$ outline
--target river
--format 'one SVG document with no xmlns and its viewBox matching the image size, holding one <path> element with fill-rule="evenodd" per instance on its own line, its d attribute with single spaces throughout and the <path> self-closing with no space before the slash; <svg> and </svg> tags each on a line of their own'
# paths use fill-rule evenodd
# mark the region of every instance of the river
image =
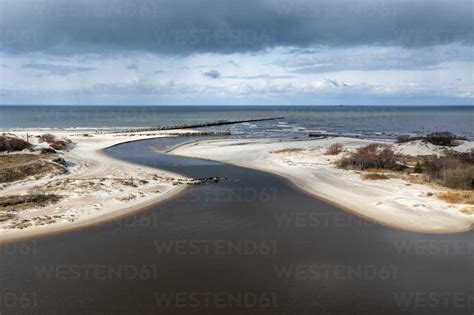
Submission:
<svg viewBox="0 0 474 315">
<path fill-rule="evenodd" d="M 126 143 L 107 149 L 105 153 L 113 157 L 194 177 L 221 177 L 226 179 L 218 183 L 191 186 L 173 199 L 134 214 L 102 224 L 75 231 L 7 244 L 0 246 L 0 314 L 303 314 L 472 314 L 474 281 L 474 232 L 451 234 L 424 234 L 402 231 L 367 221 L 301 192 L 284 179 L 271 174 L 216 162 L 174 156 L 150 150 L 150 146 L 164 150 L 187 140 L 179 138 L 164 138 Z"/>
</svg>

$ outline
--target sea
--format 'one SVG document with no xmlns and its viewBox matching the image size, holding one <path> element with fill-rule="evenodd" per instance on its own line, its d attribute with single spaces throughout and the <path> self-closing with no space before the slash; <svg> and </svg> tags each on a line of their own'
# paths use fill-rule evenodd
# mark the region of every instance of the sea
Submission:
<svg viewBox="0 0 474 315">
<path fill-rule="evenodd" d="M 232 136 L 246 138 L 306 138 L 311 133 L 325 133 L 370 138 L 392 139 L 402 135 L 419 135 L 439 131 L 448 131 L 470 139 L 474 139 L 474 106 L 137 106 L 91 106 L 55 105 L 49 106 L 1 105 L 0 110 L 0 130 L 4 132 L 35 129 L 54 130 L 98 130 L 122 129 L 202 123 L 226 120 L 242 120 L 277 117 L 284 117 L 278 120 L 236 124 L 217 127 L 208 127 L 204 130 L 232 132 Z"/>
</svg>

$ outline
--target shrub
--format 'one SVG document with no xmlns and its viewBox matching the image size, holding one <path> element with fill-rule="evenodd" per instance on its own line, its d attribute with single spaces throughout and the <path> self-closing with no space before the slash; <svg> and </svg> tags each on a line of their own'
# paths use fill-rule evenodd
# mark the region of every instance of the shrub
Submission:
<svg viewBox="0 0 474 315">
<path fill-rule="evenodd" d="M 31 148 L 31 144 L 23 140 L 18 138 L 10 137 L 0 136 L 0 152 L 9 151 L 21 151 L 25 149 Z"/>
<path fill-rule="evenodd" d="M 50 147 L 56 150 L 67 150 L 68 148 L 69 147 L 67 142 L 62 140 L 58 140 L 51 144 L 50 143 Z"/>
<path fill-rule="evenodd" d="M 361 170 L 365 170 L 370 168 L 381 169 L 392 169 L 390 170 L 398 169 L 399 167 L 396 162 L 396 158 L 394 153 L 389 146 L 381 144 L 370 144 L 359 149 L 349 157 L 344 157 L 339 163 L 340 166 L 345 168 L 349 167 L 354 168 Z"/>
<path fill-rule="evenodd" d="M 408 135 L 402 135 L 397 137 L 395 142 L 398 143 L 403 143 L 417 140 L 421 140 L 425 138 L 422 136 L 416 136 L 412 137 Z"/>
<path fill-rule="evenodd" d="M 48 134 L 44 134 L 40 136 L 40 141 L 43 142 L 52 143 L 56 141 L 56 137 L 52 134 L 46 133 Z"/>
<path fill-rule="evenodd" d="M 453 141 L 457 139 L 457 137 L 455 134 L 448 132 L 436 132 L 428 134 L 425 138 L 425 140 L 435 145 L 442 146 L 451 146 L 453 145 Z"/>
<path fill-rule="evenodd" d="M 343 145 L 339 143 L 335 143 L 331 145 L 327 148 L 327 149 L 325 153 L 327 155 L 338 155 L 341 151 L 342 153 Z"/>
<path fill-rule="evenodd" d="M 474 189 L 474 163 L 470 159 L 473 157 L 469 157 L 470 153 L 465 154 L 465 153 L 458 154 L 452 153 L 448 153 L 446 156 L 434 158 L 433 160 L 427 162 L 425 172 L 430 179 L 435 181 L 444 186 L 456 189 Z"/>
<path fill-rule="evenodd" d="M 436 132 L 425 135 L 427 136 L 413 136 L 413 137 L 406 135 L 402 135 L 397 137 L 395 143 L 403 143 L 418 140 L 423 140 L 439 146 L 453 146 L 457 145 L 453 142 L 456 140 L 466 140 L 466 138 L 458 136 L 452 133 L 448 132 Z"/>
<path fill-rule="evenodd" d="M 457 189 L 474 189 L 474 165 L 469 165 L 463 164 L 458 167 L 450 169 L 443 169 L 440 174 L 440 178 L 439 180 L 442 185 L 450 188 Z"/>
<path fill-rule="evenodd" d="M 419 162 L 421 161 L 417 161 L 417 162 L 414 168 L 414 172 L 419 174 L 423 172 L 423 168 L 421 163 Z"/>
</svg>

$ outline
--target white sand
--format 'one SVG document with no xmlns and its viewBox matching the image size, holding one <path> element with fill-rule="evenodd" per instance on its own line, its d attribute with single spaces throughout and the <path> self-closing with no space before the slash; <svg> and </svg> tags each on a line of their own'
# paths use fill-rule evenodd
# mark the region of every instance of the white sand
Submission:
<svg viewBox="0 0 474 315">
<path fill-rule="evenodd" d="M 89 133 L 93 137 L 88 137 L 72 132 L 53 132 L 55 136 L 59 138 L 66 137 L 75 143 L 74 149 L 63 154 L 63 158 L 69 163 L 73 163 L 68 174 L 54 176 L 37 179 L 32 178 L 6 185 L 0 189 L 0 196 L 26 194 L 37 192 L 53 193 L 62 196 L 61 200 L 57 203 L 41 208 L 26 209 L 17 213 L 17 218 L 0 223 L 0 241 L 9 240 L 78 227 L 96 223 L 141 209 L 175 195 L 184 189 L 190 180 L 179 175 L 114 159 L 105 155 L 102 150 L 113 145 L 128 141 L 159 137 L 172 133 L 193 132 L 189 130 L 169 131 L 128 134 L 99 134 Z M 37 141 L 35 135 L 43 134 L 45 131 L 28 131 L 31 143 Z M 19 223 L 23 220 L 28 220 L 24 229 L 12 228 L 12 225 Z M 19 137 L 26 138 L 26 133 L 14 132 Z"/>
<path fill-rule="evenodd" d="M 291 180 L 294 184 L 307 192 L 337 205 L 347 210 L 389 226 L 412 231 L 438 233 L 470 230 L 474 225 L 474 215 L 463 214 L 460 210 L 470 205 L 449 204 L 436 198 L 436 194 L 446 190 L 432 185 L 413 184 L 401 179 L 393 179 L 373 181 L 362 179 L 358 172 L 339 169 L 333 164 L 345 153 L 334 156 L 323 155 L 327 147 L 333 143 L 341 143 L 347 151 L 374 141 L 346 138 L 326 138 L 326 139 L 302 141 L 248 140 L 208 140 L 179 147 L 170 153 L 174 154 L 209 159 L 276 173 Z M 409 155 L 441 154 L 442 148 L 420 142 L 393 145 L 395 151 Z M 466 142 L 456 149 L 466 151 L 474 147 L 474 142 Z M 271 152 L 286 148 L 303 148 L 298 152 Z"/>
</svg>

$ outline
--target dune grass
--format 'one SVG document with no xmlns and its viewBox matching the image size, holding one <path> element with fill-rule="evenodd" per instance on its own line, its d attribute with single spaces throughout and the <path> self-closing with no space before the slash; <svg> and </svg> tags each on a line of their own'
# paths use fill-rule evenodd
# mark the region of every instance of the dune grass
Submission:
<svg viewBox="0 0 474 315">
<path fill-rule="evenodd" d="M 438 198 L 449 203 L 456 204 L 456 203 L 469 204 L 474 205 L 474 191 L 450 191 L 448 192 L 444 192 L 437 195 Z"/>
</svg>

